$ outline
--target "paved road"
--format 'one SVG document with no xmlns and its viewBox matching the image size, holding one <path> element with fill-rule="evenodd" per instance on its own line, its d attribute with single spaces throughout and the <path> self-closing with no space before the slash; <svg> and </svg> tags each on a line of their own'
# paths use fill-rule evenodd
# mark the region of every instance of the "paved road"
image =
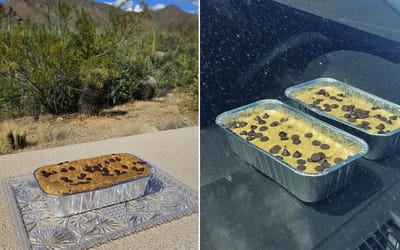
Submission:
<svg viewBox="0 0 400 250">
<path fill-rule="evenodd" d="M 189 128 L 179 129 L 100 141 L 48 149 L 1 156 L 0 161 L 0 178 L 29 173 L 39 166 L 69 160 L 91 157 L 116 152 L 126 152 L 138 155 L 180 180 L 194 190 L 198 191 L 198 126 Z M 198 249 L 198 213 L 144 231 L 115 240 L 99 246 L 94 249 Z M 0 191 L 0 249 L 19 249 L 9 215 L 10 211 L 5 201 L 4 193 Z"/>
</svg>

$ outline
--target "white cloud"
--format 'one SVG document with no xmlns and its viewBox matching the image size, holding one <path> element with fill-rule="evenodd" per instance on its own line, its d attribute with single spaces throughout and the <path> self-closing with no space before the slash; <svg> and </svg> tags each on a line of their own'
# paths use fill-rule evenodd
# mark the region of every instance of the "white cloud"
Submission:
<svg viewBox="0 0 400 250">
<path fill-rule="evenodd" d="M 133 10 L 133 11 L 139 13 L 137 12 L 142 12 L 143 10 L 142 6 L 141 6 L 138 4 L 136 4 Z"/>
<path fill-rule="evenodd" d="M 194 0 L 193 2 L 192 0 L 192 5 L 196 6 L 197 8 L 199 5 L 199 4 L 198 0 Z"/>
<path fill-rule="evenodd" d="M 102 2 L 105 4 L 110 5 L 114 5 L 114 2 Z"/>
<path fill-rule="evenodd" d="M 126 11 L 132 11 L 133 7 L 134 4 L 132 0 L 116 0 L 113 2 L 111 2 L 111 4 Z M 108 1 L 107 4 L 110 4 Z"/>
<path fill-rule="evenodd" d="M 157 11 L 155 10 L 159 10 L 162 9 L 166 7 L 166 5 L 161 3 L 157 3 L 159 4 L 155 4 L 155 5 L 151 7 L 151 9 Z"/>
</svg>

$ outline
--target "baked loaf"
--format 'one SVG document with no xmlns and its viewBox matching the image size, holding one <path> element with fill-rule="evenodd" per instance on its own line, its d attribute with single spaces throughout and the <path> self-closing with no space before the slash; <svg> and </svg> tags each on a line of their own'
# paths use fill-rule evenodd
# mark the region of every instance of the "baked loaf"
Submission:
<svg viewBox="0 0 400 250">
<path fill-rule="evenodd" d="M 330 137 L 314 128 L 305 120 L 294 117 L 282 110 L 265 110 L 259 109 L 250 112 L 248 111 L 239 114 L 231 120 L 227 121 L 225 125 L 235 133 L 256 146 L 272 154 L 292 167 L 304 173 L 315 174 L 322 172 L 362 150 L 357 145 L 345 145 L 335 141 L 335 138 Z"/>
<path fill-rule="evenodd" d="M 58 195 L 71 194 L 103 188 L 123 182 L 128 181 L 147 176 L 152 172 L 145 162 L 132 155 L 124 153 L 116 154 L 106 155 L 92 158 L 59 163 L 54 165 L 42 166 L 35 170 L 34 174 L 37 181 L 42 190 L 48 194 L 53 195 Z"/>
<path fill-rule="evenodd" d="M 392 113 L 391 111 L 375 105 L 370 101 L 363 97 L 359 96 L 353 96 L 341 88 L 334 86 L 311 86 L 313 87 L 306 88 L 293 94 L 293 97 L 303 102 L 311 105 L 341 120 L 349 122 L 362 129 L 371 133 L 378 134 L 385 134 L 397 129 L 400 128 L 400 123 L 399 114 Z"/>
</svg>

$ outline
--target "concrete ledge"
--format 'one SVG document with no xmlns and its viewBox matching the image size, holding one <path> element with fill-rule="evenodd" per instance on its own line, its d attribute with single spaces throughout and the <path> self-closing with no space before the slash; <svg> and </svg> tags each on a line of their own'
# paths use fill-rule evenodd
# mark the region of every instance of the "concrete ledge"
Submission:
<svg viewBox="0 0 400 250">
<path fill-rule="evenodd" d="M 176 178 L 198 192 L 198 127 L 186 128 L 112 139 L 35 151 L 24 152 L 15 154 L 0 156 L 0 178 L 30 173 L 39 166 L 69 160 L 91 157 L 109 153 L 124 152 L 135 154 L 143 158 Z M 198 249 L 198 213 L 138 233 L 115 240 L 95 248 L 96 249 Z M 10 212 L 3 192 L 0 192 L 0 249 L 19 249 L 9 216 Z"/>
</svg>

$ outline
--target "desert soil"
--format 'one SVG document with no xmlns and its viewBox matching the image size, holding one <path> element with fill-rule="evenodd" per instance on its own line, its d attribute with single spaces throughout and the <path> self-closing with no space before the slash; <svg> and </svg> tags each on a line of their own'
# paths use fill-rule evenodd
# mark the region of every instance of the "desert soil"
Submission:
<svg viewBox="0 0 400 250">
<path fill-rule="evenodd" d="M 188 99 L 185 95 L 178 93 L 171 93 L 164 97 L 159 97 L 149 101 L 136 101 L 104 110 L 99 116 L 89 116 L 81 114 L 72 114 L 56 117 L 49 115 L 41 115 L 39 121 L 34 121 L 32 117 L 25 117 L 0 122 L 0 154 L 5 154 L 60 146 L 81 143 L 138 134 L 179 128 L 198 125 L 198 116 L 196 111 L 189 110 L 185 109 Z M 8 144 L 6 134 L 11 130 L 20 134 L 26 133 L 28 146 L 23 149 L 12 150 Z"/>
</svg>

